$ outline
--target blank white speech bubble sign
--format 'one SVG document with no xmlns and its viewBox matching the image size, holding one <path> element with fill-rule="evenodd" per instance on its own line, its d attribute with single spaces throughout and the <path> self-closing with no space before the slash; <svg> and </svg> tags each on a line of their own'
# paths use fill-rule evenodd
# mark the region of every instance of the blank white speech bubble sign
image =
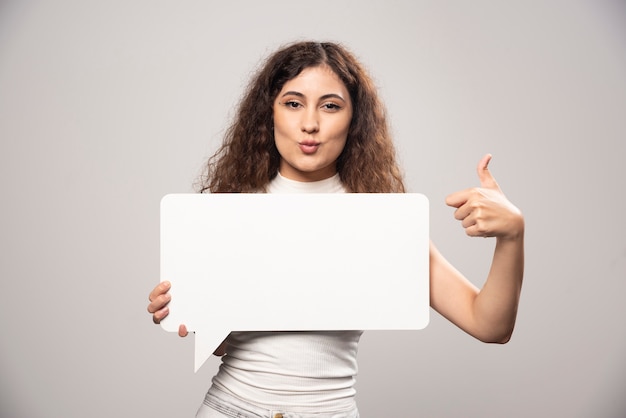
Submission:
<svg viewBox="0 0 626 418">
<path fill-rule="evenodd" d="M 422 194 L 348 194 L 169 194 L 161 200 L 161 281 L 167 280 L 172 283 L 170 313 L 160 324 L 166 331 L 176 332 L 180 323 L 195 333 L 195 372 L 231 331 L 384 330 L 418 330 L 427 326 L 429 319 L 429 254 L 428 199 Z"/>
</svg>

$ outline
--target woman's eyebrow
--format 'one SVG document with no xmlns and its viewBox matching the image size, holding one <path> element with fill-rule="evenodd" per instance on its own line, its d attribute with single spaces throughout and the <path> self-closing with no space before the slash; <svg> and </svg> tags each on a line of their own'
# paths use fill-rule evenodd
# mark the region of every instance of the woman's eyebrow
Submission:
<svg viewBox="0 0 626 418">
<path fill-rule="evenodd" d="M 341 95 L 333 93 L 328 93 L 330 94 L 326 94 L 320 97 L 321 100 L 327 100 L 325 99 L 335 98 L 345 102 L 345 100 Z"/>
<path fill-rule="evenodd" d="M 341 95 L 333 93 L 330 93 L 320 96 L 319 100 L 325 100 L 331 98 L 335 98 L 345 102 L 345 100 Z M 300 92 L 296 91 L 287 91 L 280 97 L 284 97 L 289 95 L 293 95 L 295 96 L 304 98 L 306 96 Z"/>
<path fill-rule="evenodd" d="M 304 94 L 301 93 L 296 91 L 287 91 L 280 97 L 284 97 L 290 95 L 294 95 L 300 97 L 305 97 Z"/>
</svg>

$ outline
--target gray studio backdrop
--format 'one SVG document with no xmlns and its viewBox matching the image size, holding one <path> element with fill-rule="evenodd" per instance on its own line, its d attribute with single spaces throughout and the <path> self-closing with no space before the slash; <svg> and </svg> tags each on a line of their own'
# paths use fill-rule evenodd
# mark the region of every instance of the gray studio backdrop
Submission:
<svg viewBox="0 0 626 418">
<path fill-rule="evenodd" d="M 282 1 L 3 1 L 0 5 L 0 416 L 9 418 L 80 417 L 192 417 L 219 363 L 214 358 L 193 374 L 193 338 L 182 339 L 153 325 L 146 309 L 148 292 L 159 280 L 159 199 L 167 193 L 189 191 L 205 159 L 215 149 L 248 78 L 262 57 L 283 43 L 310 38 L 343 42 L 364 61 L 374 76 L 387 105 L 409 189 L 430 197 L 432 238 L 452 262 L 480 286 L 487 272 L 493 241 L 467 238 L 443 200 L 448 193 L 478 184 L 474 167 L 483 153 L 493 152 L 492 171 L 509 198 L 525 212 L 527 223 L 527 269 L 516 331 L 509 345 L 500 346 L 480 344 L 434 313 L 427 329 L 414 332 L 365 332 L 359 354 L 358 400 L 363 417 L 626 417 L 626 302 L 626 254 L 624 206 L 626 107 L 626 6 L 622 1 L 319 1 L 310 3 Z"/>
</svg>

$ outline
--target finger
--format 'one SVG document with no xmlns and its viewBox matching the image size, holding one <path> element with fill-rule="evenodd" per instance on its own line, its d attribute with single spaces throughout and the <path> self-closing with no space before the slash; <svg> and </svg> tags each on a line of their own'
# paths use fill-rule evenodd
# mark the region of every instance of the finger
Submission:
<svg viewBox="0 0 626 418">
<path fill-rule="evenodd" d="M 181 324 L 179 327 L 178 334 L 181 337 L 185 337 L 188 335 L 188 331 L 185 325 Z"/>
<path fill-rule="evenodd" d="M 471 237 L 492 237 L 493 235 L 492 231 L 489 230 L 485 228 L 485 225 L 479 222 L 476 222 L 472 225 L 468 226 L 465 230 L 466 234 Z"/>
<path fill-rule="evenodd" d="M 468 218 L 472 214 L 474 209 L 471 204 L 467 203 L 466 203 L 457 208 L 457 209 L 454 213 L 454 218 L 457 220 L 462 221 Z"/>
<path fill-rule="evenodd" d="M 168 281 L 163 281 L 156 286 L 149 295 L 149 299 L 151 302 L 154 300 L 159 296 L 169 291 L 171 287 L 171 283 Z"/>
<path fill-rule="evenodd" d="M 477 169 L 478 176 L 480 181 L 481 187 L 491 189 L 500 190 L 500 189 L 495 179 L 489 170 L 488 165 L 492 158 L 492 154 L 486 154 L 480 161 L 478 164 Z"/>
<path fill-rule="evenodd" d="M 151 303 L 149 304 L 147 309 L 149 313 L 155 313 L 159 310 L 160 310 L 168 304 L 171 300 L 171 295 L 168 293 L 164 294 L 162 294 L 153 299 Z"/>
<path fill-rule="evenodd" d="M 465 204 L 467 201 L 469 196 L 467 190 L 462 190 L 464 191 L 459 191 L 451 194 L 446 197 L 445 201 L 446 205 L 453 207 L 458 208 Z"/>
<path fill-rule="evenodd" d="M 461 225 L 466 231 L 467 233 L 468 228 L 475 227 L 477 227 L 479 218 L 475 212 L 472 212 L 462 219 L 461 220 Z"/>
<path fill-rule="evenodd" d="M 483 232 L 481 231 L 480 230 L 477 224 L 475 224 L 467 227 L 465 230 L 466 235 L 472 237 L 478 237 L 485 236 Z"/>
<path fill-rule="evenodd" d="M 153 314 L 153 322 L 156 324 L 160 324 L 160 323 L 169 313 L 169 309 L 168 307 L 164 307 Z"/>
</svg>

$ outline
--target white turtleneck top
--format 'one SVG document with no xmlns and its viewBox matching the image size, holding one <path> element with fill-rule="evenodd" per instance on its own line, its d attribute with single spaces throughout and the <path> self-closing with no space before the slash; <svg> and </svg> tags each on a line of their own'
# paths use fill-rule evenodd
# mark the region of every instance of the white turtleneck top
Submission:
<svg viewBox="0 0 626 418">
<path fill-rule="evenodd" d="M 278 408 L 288 408 L 295 412 L 322 412 L 348 410 L 354 407 L 354 385 L 357 372 L 357 348 L 362 331 L 270 332 L 256 332 L 232 332 L 229 336 L 227 354 L 222 357 L 222 363 L 217 374 L 213 379 L 214 387 L 255 405 L 269 409 Z M 317 182 L 300 182 L 287 179 L 279 174 L 268 186 L 268 193 L 342 193 L 346 191 L 339 179 L 339 175 Z"/>
</svg>

